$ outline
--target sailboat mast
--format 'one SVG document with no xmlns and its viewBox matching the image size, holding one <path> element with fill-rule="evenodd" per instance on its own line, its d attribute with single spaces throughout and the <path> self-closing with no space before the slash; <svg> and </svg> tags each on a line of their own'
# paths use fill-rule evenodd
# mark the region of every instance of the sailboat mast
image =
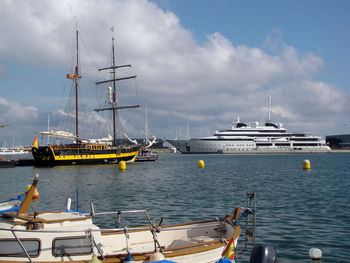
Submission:
<svg viewBox="0 0 350 263">
<path fill-rule="evenodd" d="M 114 39 L 114 37 L 112 37 L 112 61 L 113 65 L 112 69 L 113 77 L 113 106 L 112 104 L 113 110 L 112 109 L 113 115 L 113 146 L 117 145 L 116 144 L 116 128 L 117 130 L 116 123 L 116 107 L 117 109 L 116 100 L 116 73 L 115 58 Z"/>
<path fill-rule="evenodd" d="M 145 144 L 147 144 L 148 136 L 148 123 L 147 114 L 148 116 L 147 111 L 147 101 L 145 104 L 146 108 L 145 106 L 145 116 L 146 114 L 145 118 L 146 122 L 145 123 Z"/>
<path fill-rule="evenodd" d="M 132 76 L 117 78 L 116 73 L 116 69 L 121 68 L 127 67 L 131 67 L 131 65 L 126 65 L 116 66 L 115 59 L 114 38 L 113 36 L 112 39 L 112 64 L 114 64 L 110 67 L 103 68 L 99 69 L 99 71 L 108 70 L 112 70 L 113 78 L 111 79 L 96 82 L 96 85 L 113 82 L 113 86 L 112 107 L 108 108 L 103 108 L 95 109 L 95 111 L 100 112 L 98 111 L 112 110 L 113 112 L 113 146 L 117 146 L 116 139 L 117 135 L 116 133 L 117 129 L 116 125 L 117 121 L 116 119 L 117 115 L 117 110 L 124 109 L 134 108 L 138 108 L 139 106 L 140 105 L 125 106 L 121 106 L 117 107 L 116 90 L 116 82 L 118 81 L 136 78 L 136 75 Z"/>
<path fill-rule="evenodd" d="M 79 52 L 78 39 L 78 28 L 76 31 L 76 59 L 75 76 L 75 84 L 76 102 L 76 134 L 77 138 L 79 138 L 79 134 L 78 117 L 78 96 L 79 78 Z"/>
</svg>

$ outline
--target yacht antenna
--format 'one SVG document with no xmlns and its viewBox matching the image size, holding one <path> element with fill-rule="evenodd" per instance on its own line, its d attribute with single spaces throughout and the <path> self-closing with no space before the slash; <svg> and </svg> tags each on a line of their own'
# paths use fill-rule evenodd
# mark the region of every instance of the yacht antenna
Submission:
<svg viewBox="0 0 350 263">
<path fill-rule="evenodd" d="M 189 132 L 190 134 L 189 129 L 189 121 L 187 121 L 187 140 L 191 139 L 190 138 L 190 135 Z"/>
<path fill-rule="evenodd" d="M 266 121 L 271 122 L 271 94 L 268 98 L 268 120 Z"/>
<path fill-rule="evenodd" d="M 145 144 L 147 144 L 148 138 L 148 126 L 147 111 L 147 101 L 145 104 L 146 108 L 145 106 L 145 116 L 146 114 L 145 118 L 146 122 L 145 123 Z"/>
</svg>

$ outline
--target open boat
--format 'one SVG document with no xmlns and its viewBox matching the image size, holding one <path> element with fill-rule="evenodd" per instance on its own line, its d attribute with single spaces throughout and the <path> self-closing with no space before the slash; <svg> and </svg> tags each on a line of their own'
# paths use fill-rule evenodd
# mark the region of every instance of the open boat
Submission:
<svg viewBox="0 0 350 263">
<path fill-rule="evenodd" d="M 241 208 L 236 208 L 233 214 L 218 219 L 167 226 L 162 226 L 162 219 L 157 225 L 152 222 L 146 211 L 142 210 L 109 212 L 96 213 L 91 203 L 91 213 L 85 213 L 68 209 L 60 212 L 50 212 L 29 214 L 28 210 L 33 193 L 38 181 L 36 177 L 18 212 L 11 212 L 3 213 L 0 223 L 0 263 L 11 262 L 70 262 L 87 262 L 97 258 L 104 262 L 124 262 L 131 257 L 137 262 L 150 262 L 164 259 L 177 262 L 215 262 L 220 259 L 223 251 L 229 241 L 230 249 L 237 246 L 237 242 L 241 232 L 240 226 L 236 224 Z M 149 221 L 149 226 L 102 229 L 92 222 L 95 216 L 116 214 L 119 220 L 121 215 L 126 213 L 144 213 Z"/>
<path fill-rule="evenodd" d="M 117 78 L 116 73 L 116 69 L 125 67 L 129 67 L 132 65 L 126 65 L 116 66 L 115 62 L 114 47 L 114 37 L 112 40 L 112 66 L 98 70 L 111 70 L 113 78 L 106 80 L 97 82 L 95 84 L 112 83 L 114 87 L 109 87 L 110 101 L 109 100 L 110 107 L 94 110 L 98 112 L 106 110 L 112 111 L 113 115 L 113 138 L 112 145 L 102 140 L 98 141 L 94 140 L 84 139 L 79 136 L 78 113 L 78 100 L 79 80 L 81 77 L 79 69 L 78 35 L 78 30 L 76 30 L 76 64 L 74 74 L 67 74 L 67 78 L 73 80 L 75 87 L 75 134 L 64 131 L 54 131 L 40 132 L 40 134 L 61 138 L 73 140 L 75 143 L 67 144 L 62 144 L 43 146 L 38 146 L 37 141 L 33 144 L 32 153 L 36 166 L 43 166 L 68 165 L 103 164 L 118 163 L 121 161 L 134 161 L 140 149 L 141 145 L 116 145 L 116 114 L 117 110 L 133 108 L 138 108 L 140 105 L 122 106 L 117 106 L 116 87 L 116 82 L 127 79 L 136 78 L 136 76 L 132 76 Z"/>
<path fill-rule="evenodd" d="M 24 199 L 24 194 L 18 194 L 16 198 L 13 198 L 3 201 L 0 202 L 0 216 L 1 216 L 3 212 L 17 212 L 20 207 L 21 204 Z"/>
<path fill-rule="evenodd" d="M 143 162 L 158 161 L 158 154 L 155 152 L 153 152 L 145 147 L 143 148 L 141 148 L 140 152 L 138 154 L 135 159 L 135 162 Z"/>
</svg>

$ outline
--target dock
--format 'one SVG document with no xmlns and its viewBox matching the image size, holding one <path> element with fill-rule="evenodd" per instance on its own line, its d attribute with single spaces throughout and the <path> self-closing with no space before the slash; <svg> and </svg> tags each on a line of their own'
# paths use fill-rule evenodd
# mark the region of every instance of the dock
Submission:
<svg viewBox="0 0 350 263">
<path fill-rule="evenodd" d="M 13 160 L 9 160 L 1 159 L 0 162 L 0 168 L 10 168 L 18 166 L 33 166 L 34 164 L 34 160 L 32 159 L 25 159 Z"/>
</svg>

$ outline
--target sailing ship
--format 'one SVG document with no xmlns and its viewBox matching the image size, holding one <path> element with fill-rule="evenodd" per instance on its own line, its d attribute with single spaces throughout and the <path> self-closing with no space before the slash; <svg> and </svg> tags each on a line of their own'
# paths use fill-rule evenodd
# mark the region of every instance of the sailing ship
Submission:
<svg viewBox="0 0 350 263">
<path fill-rule="evenodd" d="M 125 65 L 117 66 L 115 62 L 114 37 L 112 39 L 112 66 L 100 69 L 98 71 L 111 70 L 113 78 L 107 80 L 96 82 L 97 85 L 104 83 L 112 83 L 113 87 L 109 87 L 110 95 L 110 102 L 111 106 L 106 108 L 96 109 L 94 111 L 112 111 L 113 115 L 113 138 L 111 143 L 104 139 L 84 139 L 79 136 L 79 117 L 78 102 L 79 80 L 81 77 L 79 69 L 79 33 L 76 29 L 76 64 L 74 74 L 67 74 L 67 78 L 72 80 L 75 85 L 75 134 L 64 131 L 58 131 L 40 132 L 40 134 L 73 140 L 72 144 L 66 144 L 39 146 L 33 143 L 32 154 L 36 165 L 41 166 L 68 165 L 76 164 L 80 165 L 91 164 L 105 164 L 118 163 L 121 161 L 133 161 L 141 148 L 140 144 L 132 145 L 117 145 L 116 132 L 116 114 L 119 109 L 139 108 L 139 105 L 127 106 L 117 106 L 116 86 L 116 82 L 127 79 L 136 78 L 137 75 L 117 78 L 116 69 L 124 67 L 131 67 L 131 65 Z"/>
<path fill-rule="evenodd" d="M 37 175 L 17 212 L 3 212 L 0 221 L 0 263 L 11 262 L 61 262 L 131 262 L 139 263 L 166 260 L 179 263 L 192 262 L 215 262 L 221 258 L 227 257 L 233 260 L 240 236 L 242 231 L 239 222 L 240 215 L 254 214 L 255 209 L 238 207 L 234 209 L 232 214 L 211 220 L 193 222 L 168 226 L 163 225 L 162 217 L 157 224 L 152 221 L 146 210 L 141 210 L 106 212 L 95 212 L 94 205 L 90 204 L 91 212 L 87 213 L 77 210 L 72 210 L 68 198 L 66 211 L 40 212 L 28 213 L 32 197 L 39 179 Z M 144 215 L 149 224 L 148 226 L 122 227 L 118 224 L 122 215 L 140 213 Z M 117 225 L 111 228 L 103 229 L 93 222 L 93 218 L 104 215 L 117 216 Z M 115 220 L 110 221 L 113 225 Z"/>
</svg>

